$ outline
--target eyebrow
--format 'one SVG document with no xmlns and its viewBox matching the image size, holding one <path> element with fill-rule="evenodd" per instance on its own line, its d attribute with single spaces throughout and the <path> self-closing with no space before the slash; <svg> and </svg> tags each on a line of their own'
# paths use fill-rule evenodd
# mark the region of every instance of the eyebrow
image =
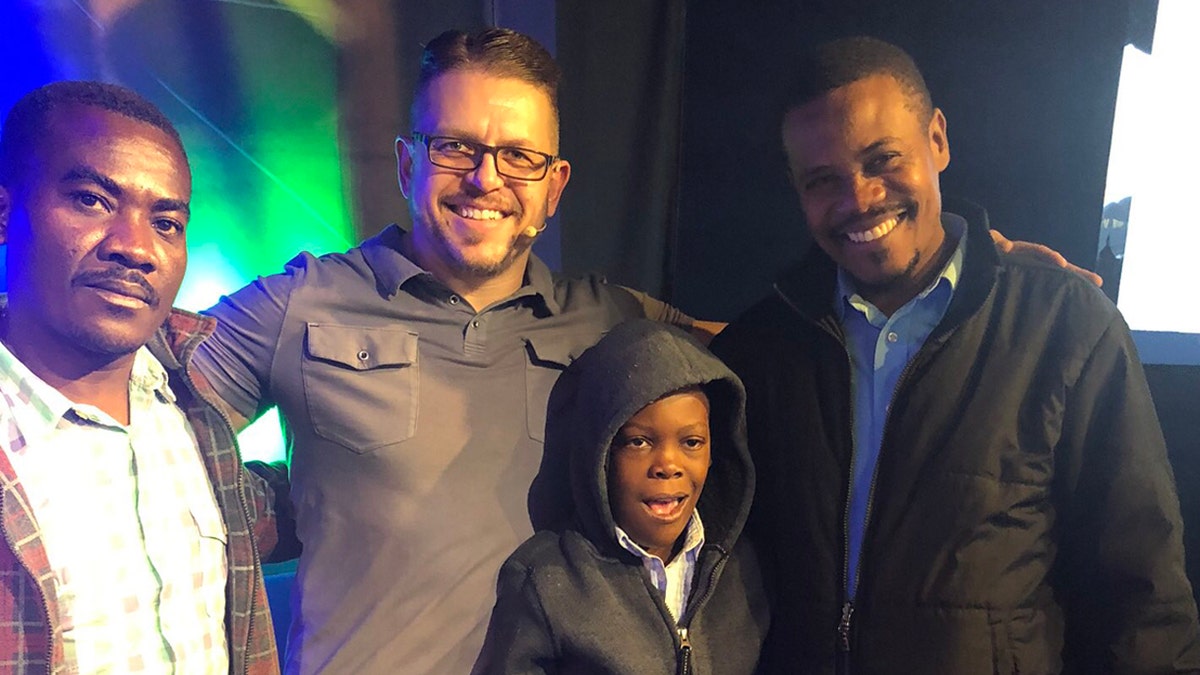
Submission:
<svg viewBox="0 0 1200 675">
<path fill-rule="evenodd" d="M 94 183 L 115 197 L 120 198 L 126 192 L 117 182 L 88 165 L 77 165 L 66 172 L 61 179 L 61 182 L 87 182 Z M 155 201 L 152 206 L 152 210 L 156 212 L 167 211 L 178 211 L 190 215 L 190 207 L 186 201 L 172 198 L 163 198 Z"/>
<path fill-rule="evenodd" d="M 878 151 L 882 148 L 891 145 L 900 143 L 901 139 L 894 137 L 885 137 L 878 140 L 858 152 L 858 156 L 868 155 Z"/>
</svg>

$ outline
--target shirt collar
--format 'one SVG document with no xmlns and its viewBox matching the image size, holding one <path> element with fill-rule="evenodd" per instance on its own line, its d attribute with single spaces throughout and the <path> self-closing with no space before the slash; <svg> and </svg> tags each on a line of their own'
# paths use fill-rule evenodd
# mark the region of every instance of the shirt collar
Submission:
<svg viewBox="0 0 1200 675">
<path fill-rule="evenodd" d="M 430 274 L 402 253 L 402 242 L 410 235 L 394 223 L 375 236 L 364 241 L 361 246 L 364 257 L 378 278 L 382 288 L 394 296 L 406 282 L 414 278 Z M 532 297 L 540 299 L 552 314 L 561 313 L 561 307 L 555 296 L 555 281 L 549 268 L 535 255 L 531 255 L 524 276 L 524 283 L 510 298 Z"/>
<path fill-rule="evenodd" d="M 679 558 L 702 547 L 705 539 L 704 527 L 698 510 L 694 511 L 685 531 L 685 543 L 675 558 Z M 618 524 L 614 527 L 619 546 L 643 560 L 660 560 L 665 566 L 668 561 L 662 561 L 656 556 L 650 553 L 630 538 L 626 532 Z"/>
<path fill-rule="evenodd" d="M 937 288 L 944 285 L 948 289 L 944 300 L 948 304 L 960 278 L 965 256 L 967 233 L 967 224 L 964 218 L 952 213 L 942 212 L 941 221 L 947 236 L 957 238 L 955 250 L 937 277 L 920 293 L 904 305 L 917 304 L 928 299 Z M 835 305 L 838 318 L 844 321 L 846 312 L 850 307 L 867 308 L 868 319 L 875 308 L 858 294 L 853 279 L 842 268 L 838 266 Z"/>
<path fill-rule="evenodd" d="M 81 417 L 92 420 L 107 419 L 109 423 L 116 423 L 92 406 L 78 404 L 42 380 L 26 366 L 0 341 L 0 399 L 5 399 L 20 433 L 26 440 L 26 446 L 37 445 L 36 441 L 46 437 L 56 428 L 63 417 L 73 410 Z M 135 354 L 129 387 L 152 392 L 162 401 L 173 403 L 175 398 L 168 385 L 168 376 L 166 370 L 144 345 Z"/>
</svg>

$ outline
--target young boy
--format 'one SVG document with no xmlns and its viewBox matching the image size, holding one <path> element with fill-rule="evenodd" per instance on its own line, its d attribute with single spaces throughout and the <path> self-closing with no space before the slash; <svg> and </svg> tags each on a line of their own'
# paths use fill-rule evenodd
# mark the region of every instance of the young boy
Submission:
<svg viewBox="0 0 1200 675">
<path fill-rule="evenodd" d="M 574 505 L 572 524 L 559 533 L 542 530 L 518 548 L 500 570 L 497 600 L 474 673 L 591 672 L 642 674 L 703 673 L 752 673 L 768 626 L 768 609 L 757 562 L 748 543 L 737 541 L 751 504 L 754 478 L 744 434 L 744 391 L 737 377 L 693 339 L 678 330 L 648 320 L 621 324 L 567 368 L 551 393 L 545 450 L 548 457 L 569 453 L 569 475 L 544 475 L 553 462 L 544 462 L 540 480 L 570 484 Z"/>
</svg>

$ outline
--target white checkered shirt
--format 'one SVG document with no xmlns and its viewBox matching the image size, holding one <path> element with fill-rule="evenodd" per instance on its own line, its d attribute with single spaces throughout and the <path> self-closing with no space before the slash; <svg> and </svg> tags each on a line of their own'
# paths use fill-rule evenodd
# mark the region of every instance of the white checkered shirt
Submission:
<svg viewBox="0 0 1200 675">
<path fill-rule="evenodd" d="M 50 619 L 62 627 L 68 673 L 226 673 L 229 667 L 224 624 L 226 575 L 225 529 L 190 426 L 174 403 L 163 367 L 144 347 L 136 353 L 130 385 L 130 424 L 126 427 L 93 406 L 75 404 L 31 373 L 0 343 L 0 441 L 28 497 L 53 571 L 58 601 Z"/>
<path fill-rule="evenodd" d="M 697 509 L 693 514 L 686 528 L 683 548 L 666 566 L 660 558 L 648 552 L 630 538 L 620 526 L 615 527 L 618 542 L 621 547 L 637 556 L 642 562 L 644 568 L 648 571 L 655 586 L 663 595 L 665 603 L 678 623 L 682 617 L 692 588 L 697 559 L 704 542 L 704 528 Z"/>
</svg>

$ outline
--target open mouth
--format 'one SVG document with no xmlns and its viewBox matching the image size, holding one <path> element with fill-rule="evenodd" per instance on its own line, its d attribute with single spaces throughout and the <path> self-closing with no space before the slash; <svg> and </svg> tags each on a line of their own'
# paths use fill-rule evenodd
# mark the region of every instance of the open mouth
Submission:
<svg viewBox="0 0 1200 675">
<path fill-rule="evenodd" d="M 511 215 L 509 212 L 490 208 L 481 208 L 460 204 L 446 204 L 447 208 L 461 218 L 472 220 L 487 221 L 494 221 L 502 219 Z"/>
<path fill-rule="evenodd" d="M 901 211 L 878 223 L 869 229 L 854 231 L 847 231 L 842 234 L 851 242 L 857 244 L 864 244 L 879 240 L 891 233 L 900 223 L 908 217 L 908 211 Z"/>
<path fill-rule="evenodd" d="M 664 520 L 671 520 L 677 517 L 681 512 L 688 499 L 688 495 L 672 495 L 670 496 L 658 496 L 643 501 L 647 508 L 654 517 Z"/>
</svg>

